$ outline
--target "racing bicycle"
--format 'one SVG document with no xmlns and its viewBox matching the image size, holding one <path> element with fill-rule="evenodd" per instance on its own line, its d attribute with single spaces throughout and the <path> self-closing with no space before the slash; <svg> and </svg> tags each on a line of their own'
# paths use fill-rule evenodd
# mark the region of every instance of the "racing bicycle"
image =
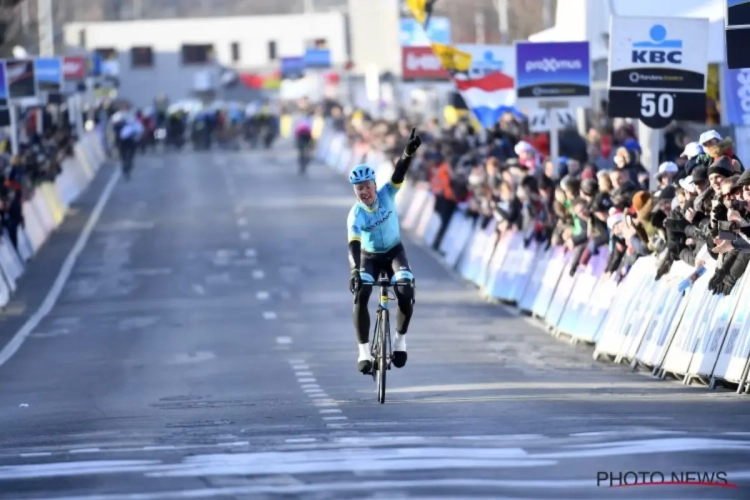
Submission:
<svg viewBox="0 0 750 500">
<path fill-rule="evenodd" d="M 383 272 L 376 283 L 368 284 L 370 286 L 380 286 L 380 294 L 373 337 L 371 345 L 371 354 L 374 360 L 372 372 L 373 379 L 376 381 L 378 402 L 382 404 L 385 402 L 386 388 L 386 372 L 391 369 L 392 355 L 392 341 L 390 333 L 389 310 L 389 303 L 390 299 L 389 290 L 394 286 L 390 278 Z"/>
</svg>

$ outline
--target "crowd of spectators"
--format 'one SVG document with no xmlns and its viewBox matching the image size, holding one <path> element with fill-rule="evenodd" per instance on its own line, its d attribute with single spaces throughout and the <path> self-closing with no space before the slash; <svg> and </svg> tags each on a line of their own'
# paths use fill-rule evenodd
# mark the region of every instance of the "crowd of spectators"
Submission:
<svg viewBox="0 0 750 500">
<path fill-rule="evenodd" d="M 74 155 L 75 134 L 68 120 L 62 120 L 45 110 L 42 129 L 40 134 L 36 124 L 36 113 L 26 113 L 21 121 L 23 129 L 19 131 L 18 154 L 12 154 L 11 139 L 7 136 L 0 138 L 0 218 L 1 224 L 0 235 L 6 232 L 13 246 L 17 249 L 18 239 L 18 228 L 23 227 L 24 221 L 22 206 L 24 201 L 30 199 L 35 188 L 41 183 L 54 181 L 61 172 L 64 159 Z"/>
<path fill-rule="evenodd" d="M 627 124 L 616 129 L 591 130 L 584 139 L 574 128 L 561 132 L 560 149 L 561 157 L 557 165 L 550 160 L 547 135 L 524 133 L 524 123 L 509 114 L 482 138 L 465 120 L 445 129 L 436 121 L 418 126 L 424 143 L 408 174 L 411 181 L 428 182 L 436 200 L 435 208 L 443 224 L 434 244 L 436 251 L 456 208 L 475 218 L 484 227 L 494 220 L 498 231 L 522 230 L 527 242 L 561 246 L 571 253 L 570 274 L 602 250 L 607 252 L 606 274 L 619 282 L 640 256 L 656 255 L 658 281 L 680 260 L 696 268 L 696 277 L 702 273 L 709 256 L 717 261 L 709 287 L 715 294 L 729 294 L 750 261 L 750 171 L 745 172 L 742 162 L 734 153 L 734 141 L 710 129 L 694 139 L 673 124 L 666 132 L 667 141 L 654 183 L 640 161 L 641 149 L 634 128 Z M 359 116 L 344 125 L 351 139 L 366 142 L 395 158 L 402 152 L 412 126 L 404 120 L 391 124 Z"/>
</svg>

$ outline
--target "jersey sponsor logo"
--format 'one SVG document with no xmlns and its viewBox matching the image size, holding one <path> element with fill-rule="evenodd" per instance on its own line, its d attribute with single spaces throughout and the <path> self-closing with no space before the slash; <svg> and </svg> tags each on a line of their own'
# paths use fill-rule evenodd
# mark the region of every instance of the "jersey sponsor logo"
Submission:
<svg viewBox="0 0 750 500">
<path fill-rule="evenodd" d="M 375 229 L 381 225 L 386 221 L 388 220 L 392 213 L 392 211 L 388 211 L 383 218 L 379 220 L 368 226 L 364 226 L 364 230 L 369 231 L 371 231 Z"/>
<path fill-rule="evenodd" d="M 354 225 L 352 225 L 350 229 L 353 234 L 359 234 L 360 231 L 359 230 L 358 226 Z"/>
</svg>

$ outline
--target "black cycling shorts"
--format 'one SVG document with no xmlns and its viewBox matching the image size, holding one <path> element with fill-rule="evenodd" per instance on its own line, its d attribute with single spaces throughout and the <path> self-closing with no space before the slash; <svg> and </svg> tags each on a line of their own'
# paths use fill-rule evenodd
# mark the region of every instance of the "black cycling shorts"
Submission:
<svg viewBox="0 0 750 500">
<path fill-rule="evenodd" d="M 396 280 L 407 279 L 411 280 L 414 278 L 403 245 L 400 243 L 385 253 L 372 253 L 361 250 L 361 256 L 360 275 L 363 282 L 376 281 L 381 273 L 386 273 L 389 279 L 395 277 Z"/>
</svg>

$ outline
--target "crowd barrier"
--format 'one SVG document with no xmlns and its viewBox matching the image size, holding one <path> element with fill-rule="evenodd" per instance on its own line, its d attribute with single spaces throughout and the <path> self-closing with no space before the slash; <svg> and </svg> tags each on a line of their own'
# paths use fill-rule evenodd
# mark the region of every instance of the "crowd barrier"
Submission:
<svg viewBox="0 0 750 500">
<path fill-rule="evenodd" d="M 712 388 L 719 384 L 736 389 L 738 393 L 750 393 L 750 324 L 747 320 L 750 309 L 750 278 L 742 277 L 729 296 L 714 296 L 707 288 L 716 262 L 707 262 L 708 271 L 687 287 L 695 269 L 677 261 L 667 275 L 656 281 L 656 257 L 639 258 L 620 283 L 603 273 L 609 256 L 602 250 L 571 275 L 570 254 L 559 248 L 527 243 L 522 233 L 506 231 L 499 237 L 493 221 L 482 227 L 458 208 L 451 218 L 440 247 L 441 260 L 465 279 L 475 284 L 484 296 L 516 306 L 523 312 L 538 319 L 555 335 L 594 345 L 594 358 L 646 369 L 661 379 L 671 376 L 687 385 L 696 382 Z M 406 182 L 397 196 L 397 206 L 403 230 L 425 245 L 433 246 L 441 221 L 434 210 L 434 198 L 427 183 Z M 364 144 L 351 145 L 343 134 L 326 130 L 317 142 L 317 158 L 344 176 L 356 164 L 364 161 L 376 170 L 379 185 L 386 181 L 392 172 L 392 164 Z"/>
<path fill-rule="evenodd" d="M 105 160 L 104 152 L 96 132 L 91 132 L 84 135 L 75 145 L 73 157 L 65 159 L 62 164 L 62 171 L 53 182 L 46 182 L 39 185 L 27 196 L 23 203 L 24 225 L 18 228 L 18 249 L 12 245 L 7 229 L 3 229 L 3 233 L 0 239 L 0 309 L 8 304 L 20 278 L 24 273 L 29 262 L 38 252 L 50 236 L 60 225 L 64 219 L 68 209 L 88 186 Z"/>
</svg>

